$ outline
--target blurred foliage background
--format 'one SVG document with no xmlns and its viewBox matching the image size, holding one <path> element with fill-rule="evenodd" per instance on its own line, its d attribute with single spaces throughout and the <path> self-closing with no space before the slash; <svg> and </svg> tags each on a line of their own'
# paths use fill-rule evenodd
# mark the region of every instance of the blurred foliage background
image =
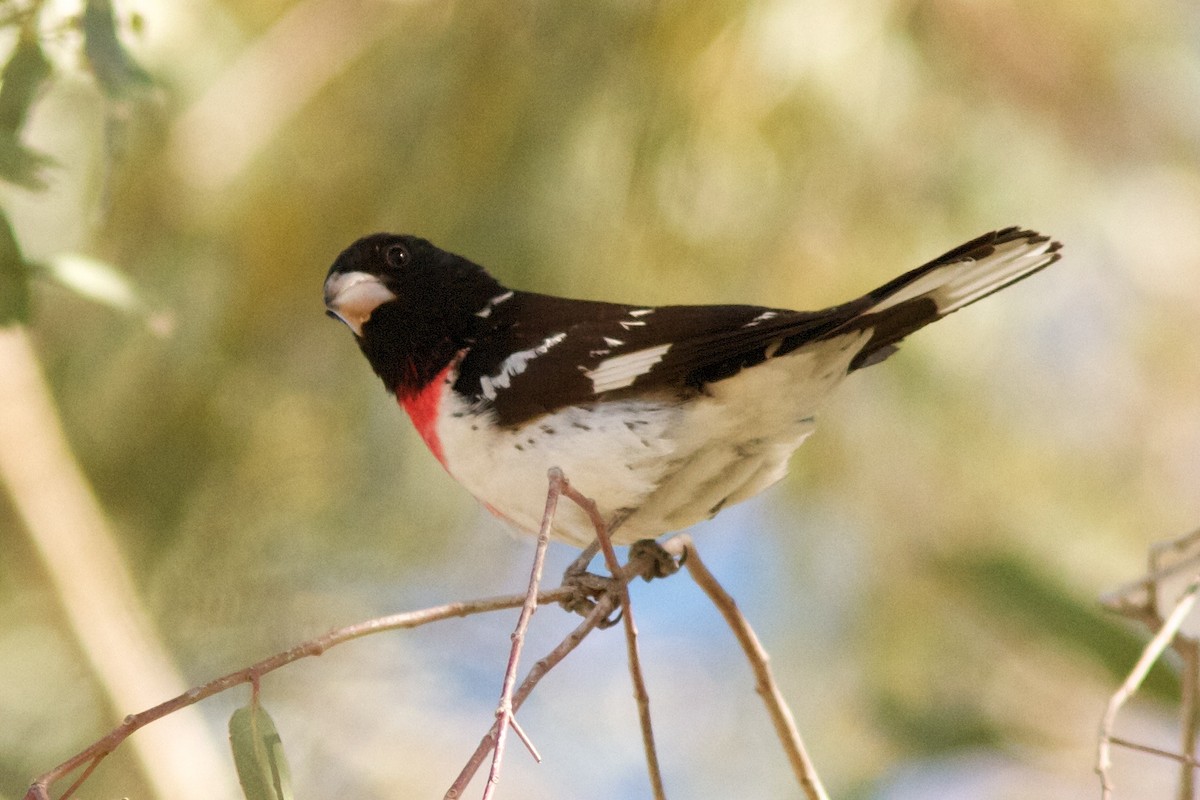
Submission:
<svg viewBox="0 0 1200 800">
<path fill-rule="evenodd" d="M 1141 572 L 1147 544 L 1197 526 L 1200 501 L 1200 5 L 1179 0 L 1032 3 L 1021 0 L 598 0 L 592 3 L 341 0 L 116 0 L 112 41 L 92 31 L 80 2 L 0 2 L 8 52 L 39 43 L 45 58 L 4 73 L 3 92 L 29 91 L 28 115 L 0 116 L 1 205 L 20 249 L 0 283 L 7 319 L 24 319 L 74 451 L 108 518 L 155 630 L 187 680 L 199 683 L 336 625 L 379 614 L 519 589 L 533 549 L 487 516 L 436 465 L 340 326 L 322 316 L 321 283 L 332 257 L 357 236 L 380 230 L 416 232 L 482 263 L 510 285 L 582 297 L 643 302 L 737 302 L 816 308 L 851 298 L 983 231 L 1018 223 L 1062 239 L 1066 258 L 1048 271 L 916 336 L 888 363 L 854 376 L 830 405 L 783 485 L 695 530 L 700 548 L 759 629 L 822 777 L 835 797 L 1095 797 L 1094 734 L 1107 697 L 1136 657 L 1139 633 L 1099 613 L 1094 597 Z M 290 755 L 299 797 L 440 797 L 490 722 L 515 612 L 366 640 L 268 677 L 263 691 Z M 697 591 L 682 578 L 634 589 L 668 793 L 691 798 L 794 796 L 795 788 L 734 643 Z M 20 797 L 30 778 L 82 748 L 136 708 L 114 708 L 71 630 L 9 494 L 0 494 L 0 798 Z M 501 787 L 503 797 L 639 797 L 648 795 L 619 634 L 596 635 L 534 694 L 521 719 L 546 760 L 538 767 L 512 749 Z M 1124 722 L 1127 737 L 1174 749 L 1176 681 L 1161 671 Z M 89 780 L 87 796 L 149 796 L 143 770 L 122 749 Z M 1118 779 L 1137 796 L 1168 796 L 1177 775 L 1168 762 L 1122 753 Z M 555 608 L 537 615 L 530 653 L 546 650 L 574 624 Z M 212 741 L 223 748 L 225 719 L 247 694 L 236 691 L 201 707 Z M 231 797 L 232 765 L 206 796 Z M 555 545 L 549 575 L 573 555 Z"/>
</svg>

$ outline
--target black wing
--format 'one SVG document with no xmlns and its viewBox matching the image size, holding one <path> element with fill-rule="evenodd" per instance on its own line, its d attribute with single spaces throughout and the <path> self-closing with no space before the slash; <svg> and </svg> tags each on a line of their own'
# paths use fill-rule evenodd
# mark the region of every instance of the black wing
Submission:
<svg viewBox="0 0 1200 800">
<path fill-rule="evenodd" d="M 803 346 L 856 330 L 871 332 L 850 365 L 850 371 L 880 362 L 894 351 L 901 340 L 915 330 L 1035 273 L 1059 259 L 1061 244 L 1032 231 L 1011 227 L 980 236 L 848 303 L 812 313 L 742 305 L 644 307 L 574 300 L 517 292 L 481 315 L 479 333 L 463 362 L 455 390 L 494 410 L 500 424 L 513 427 L 565 406 L 594 402 L 597 398 L 659 390 L 685 394 Z"/>
<path fill-rule="evenodd" d="M 461 364 L 455 390 L 494 410 L 501 425 L 516 426 L 562 407 L 656 390 L 685 394 L 812 341 L 854 318 L 863 301 L 819 312 L 801 312 L 744 305 L 644 307 L 573 300 L 520 292 L 491 312 L 483 329 Z"/>
</svg>

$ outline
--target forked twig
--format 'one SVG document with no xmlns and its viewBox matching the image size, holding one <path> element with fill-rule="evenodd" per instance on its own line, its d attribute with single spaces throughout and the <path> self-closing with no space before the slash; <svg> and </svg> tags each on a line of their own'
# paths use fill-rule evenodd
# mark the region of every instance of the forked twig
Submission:
<svg viewBox="0 0 1200 800">
<path fill-rule="evenodd" d="M 545 513 L 527 594 L 480 599 L 382 617 L 333 630 L 247 667 L 196 687 L 153 708 L 129 716 L 116 728 L 81 752 L 34 780 L 24 800 L 49 800 L 49 789 L 55 782 L 87 765 L 60 800 L 68 798 L 108 754 L 136 731 L 159 718 L 240 684 L 251 683 L 257 688 L 260 677 L 302 658 L 320 655 L 334 646 L 381 631 L 412 628 L 449 618 L 518 607 L 523 609 L 514 636 L 496 720 L 445 796 L 448 800 L 460 798 L 490 750 L 493 754 L 493 767 L 484 796 L 489 797 L 499 775 L 505 730 L 511 726 L 540 761 L 535 749 L 520 729 L 514 715 L 541 679 L 619 607 L 623 608 L 631 673 L 637 698 L 648 767 L 655 798 L 665 797 L 650 725 L 649 700 L 637 655 L 637 631 L 632 619 L 627 584 L 636 575 L 646 575 L 656 563 L 652 552 L 632 557 L 624 566 L 618 565 L 605 524 L 593 502 L 572 488 L 561 472 L 552 469 Z M 540 661 L 536 662 L 520 685 L 513 690 L 525 629 L 538 604 L 560 602 L 576 595 L 576 588 L 564 585 L 550 591 L 538 591 L 545 548 L 558 497 L 564 493 L 591 517 L 613 579 L 582 622 Z M 708 595 L 734 631 L 756 675 L 757 684 L 794 771 L 809 800 L 827 800 L 827 796 L 806 753 L 792 717 L 771 674 L 767 655 L 733 600 L 703 564 L 689 536 L 679 534 L 663 543 L 664 550 L 685 562 L 694 580 Z M 1198 586 L 1195 582 L 1172 616 L 1176 628 L 1186 614 L 1185 601 L 1194 601 Z"/>
<path fill-rule="evenodd" d="M 806 751 L 791 713 L 773 677 L 769 664 L 769 657 L 753 630 L 733 599 L 702 562 L 690 536 L 680 534 L 663 544 L 669 552 L 679 547 L 681 560 L 693 579 L 708 596 L 732 629 L 746 656 L 756 677 L 756 690 L 762 698 L 797 779 L 809 800 L 828 800 L 828 796 Z"/>
<path fill-rule="evenodd" d="M 513 691 L 527 627 L 537 607 L 537 594 L 540 584 L 549 537 L 549 533 L 555 514 L 559 497 L 565 485 L 563 474 L 558 468 L 551 468 L 548 475 L 549 484 L 544 512 L 537 539 L 534 561 L 525 598 L 517 624 L 511 637 L 512 642 L 502 686 L 500 701 L 496 712 L 497 722 L 493 758 L 482 800 L 491 800 L 499 780 L 508 728 L 515 725 L 513 702 Z M 518 728 L 518 734 L 536 760 L 541 761 L 536 750 L 526 736 Z"/>
<path fill-rule="evenodd" d="M 1127 678 L 1110 699 L 1101 723 L 1095 770 L 1100 777 L 1103 800 L 1110 800 L 1114 787 L 1110 776 L 1113 735 L 1117 713 L 1140 686 L 1146 675 L 1165 649 L 1169 646 L 1196 602 L 1200 586 L 1200 577 L 1196 577 L 1180 597 L 1171 613 L 1145 648 Z"/>
<path fill-rule="evenodd" d="M 540 678 L 563 658 L 592 630 L 605 621 L 615 608 L 621 607 L 625 628 L 631 675 L 634 686 L 651 784 L 656 800 L 665 798 L 657 754 L 654 744 L 649 711 L 649 701 L 636 644 L 637 631 L 633 621 L 628 592 L 628 581 L 635 575 L 645 573 L 646 567 L 634 559 L 623 567 L 619 564 L 608 533 L 608 527 L 593 501 L 573 488 L 559 469 L 553 467 L 549 473 L 549 487 L 546 507 L 539 534 L 539 543 L 548 536 L 559 495 L 565 495 L 586 512 L 594 526 L 612 578 L 610 586 L 581 624 L 557 647 L 533 668 L 520 688 L 509 696 L 507 715 L 497 714 L 498 718 L 445 795 L 446 800 L 453 800 L 462 796 L 489 749 L 501 755 L 506 719 L 515 720 L 512 716 Z M 488 799 L 499 776 L 499 759 L 495 754 L 484 797 Z M 510 677 L 515 676 L 516 662 L 511 657 L 506 675 L 506 689 L 511 688 Z M 535 566 L 535 570 L 540 576 L 540 567 Z M 501 710 L 506 707 L 502 697 Z"/>
<path fill-rule="evenodd" d="M 513 692 L 512 705 L 515 714 L 540 680 L 555 666 L 563 660 L 590 632 L 601 624 L 614 610 L 616 606 L 613 596 L 606 593 L 597 600 L 596 604 L 580 624 L 549 653 L 535 664 L 519 687 Z M 465 766 L 444 796 L 446 800 L 456 800 L 460 798 L 489 751 L 493 751 L 499 724 L 497 719 L 490 731 L 484 736 Z"/>
<path fill-rule="evenodd" d="M 251 683 L 264 675 L 305 657 L 318 656 L 335 646 L 382 631 L 412 628 L 450 618 L 519 607 L 526 601 L 525 595 L 511 595 L 448 604 L 431 608 L 381 617 L 336 629 L 276 654 L 253 665 L 210 681 L 149 709 L 126 717 L 122 723 L 88 747 L 35 779 L 25 795 L 25 800 L 49 800 L 49 789 L 55 783 L 85 765 L 89 765 L 83 775 L 59 800 L 65 800 L 97 765 L 137 730 L 184 707 L 189 706 L 240 684 Z M 537 595 L 539 603 L 554 603 L 574 595 L 571 587 L 559 587 Z"/>
</svg>

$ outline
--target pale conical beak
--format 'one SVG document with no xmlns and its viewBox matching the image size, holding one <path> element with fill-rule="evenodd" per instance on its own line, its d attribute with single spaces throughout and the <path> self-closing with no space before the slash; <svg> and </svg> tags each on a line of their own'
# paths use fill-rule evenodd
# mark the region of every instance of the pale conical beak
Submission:
<svg viewBox="0 0 1200 800">
<path fill-rule="evenodd" d="M 324 285 L 324 300 L 329 313 L 344 323 L 361 339 L 363 333 L 363 325 L 380 305 L 396 299 L 396 295 L 381 283 L 378 277 L 368 273 L 356 271 L 330 274 Z"/>
</svg>

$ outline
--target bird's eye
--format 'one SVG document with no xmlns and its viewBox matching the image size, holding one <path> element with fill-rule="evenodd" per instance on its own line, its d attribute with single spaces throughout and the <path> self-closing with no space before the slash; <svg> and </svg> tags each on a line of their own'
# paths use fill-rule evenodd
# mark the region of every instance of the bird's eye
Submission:
<svg viewBox="0 0 1200 800">
<path fill-rule="evenodd" d="M 385 258 L 389 266 L 395 268 L 399 268 L 408 262 L 411 257 L 409 252 L 405 246 L 401 244 L 392 244 L 385 251 Z"/>
</svg>

